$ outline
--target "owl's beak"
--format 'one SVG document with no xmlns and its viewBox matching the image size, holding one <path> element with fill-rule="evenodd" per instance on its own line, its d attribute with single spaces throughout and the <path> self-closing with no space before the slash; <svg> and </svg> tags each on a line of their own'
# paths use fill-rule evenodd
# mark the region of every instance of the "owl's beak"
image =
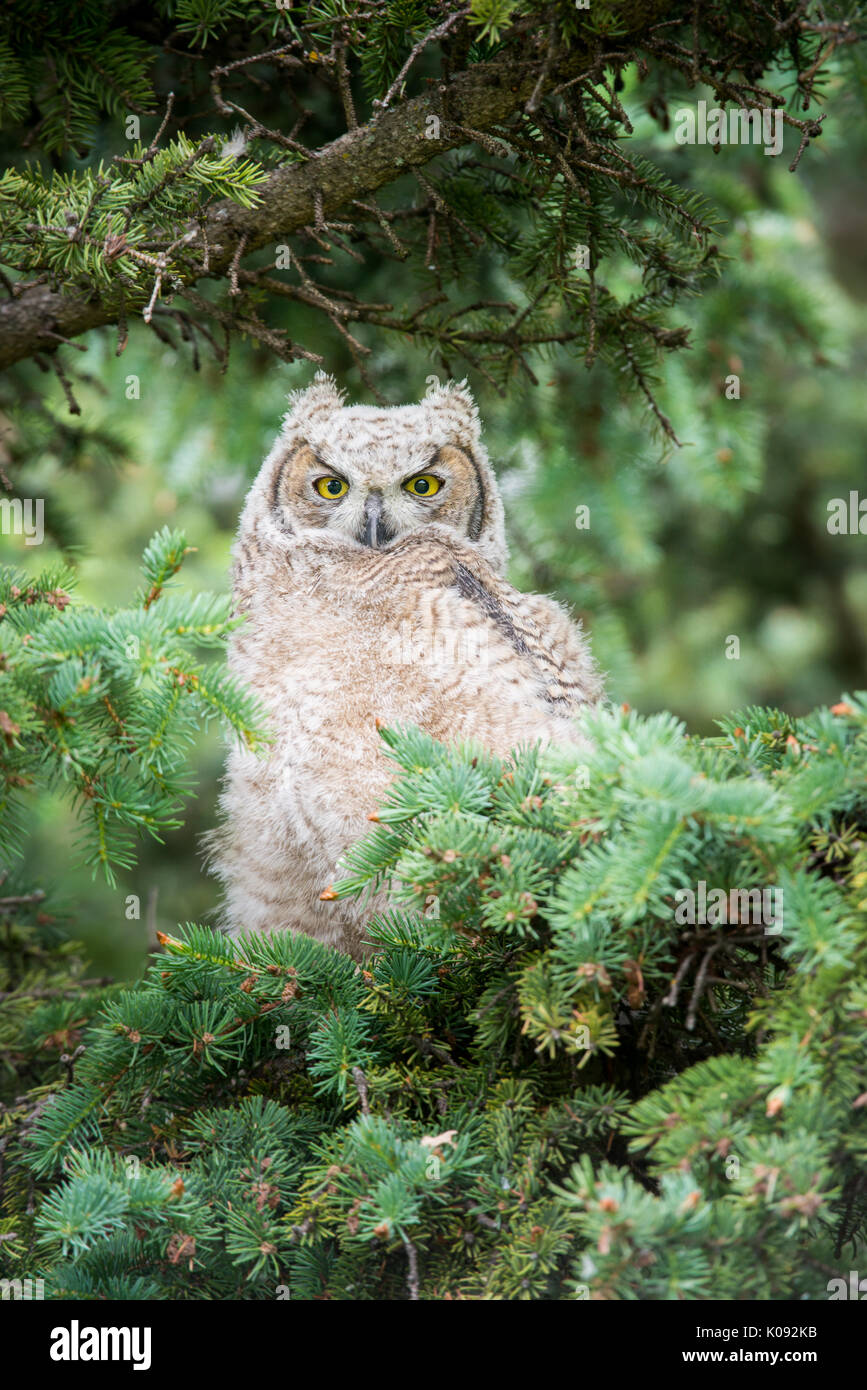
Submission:
<svg viewBox="0 0 867 1390">
<path fill-rule="evenodd" d="M 359 539 L 363 545 L 373 548 L 379 548 L 385 545 L 394 538 L 395 532 L 383 518 L 383 500 L 380 493 L 372 492 L 366 497 L 363 513 L 363 526 Z"/>
</svg>

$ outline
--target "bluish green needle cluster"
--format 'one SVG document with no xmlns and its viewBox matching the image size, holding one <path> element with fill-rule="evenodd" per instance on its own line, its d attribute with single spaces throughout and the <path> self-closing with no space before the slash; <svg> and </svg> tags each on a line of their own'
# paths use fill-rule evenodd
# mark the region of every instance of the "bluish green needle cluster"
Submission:
<svg viewBox="0 0 867 1390">
<path fill-rule="evenodd" d="M 143 983 L 30 1003 L 25 1045 L 38 1087 L 6 1109 L 7 1263 L 42 1278 L 50 1298 L 642 1300 L 826 1298 L 828 1281 L 858 1264 L 867 1207 L 863 1190 L 867 915 L 867 699 L 859 694 L 798 720 L 770 708 L 738 711 L 713 739 L 693 739 L 674 717 L 601 709 L 581 720 L 582 743 L 556 749 L 522 748 L 503 761 L 471 746 L 447 749 L 414 728 L 382 731 L 397 774 L 372 833 L 349 853 L 338 896 L 390 885 L 392 908 L 371 920 L 371 952 L 361 966 L 303 935 L 228 939 L 200 924 L 182 928 L 163 945 Z M 777 895 L 771 921 L 727 906 L 754 889 Z M 49 1042 L 72 1029 L 84 1050 L 73 1064 L 59 1065 Z M 724 907 L 684 913 L 703 885 Z"/>
<path fill-rule="evenodd" d="M 114 882 L 114 871 L 134 864 L 136 840 L 143 834 L 158 838 L 182 823 L 177 816 L 190 789 L 188 749 L 204 722 L 219 717 L 250 748 L 262 743 L 262 717 L 253 698 L 213 658 L 237 620 L 230 617 L 228 597 L 205 594 L 183 595 L 166 591 L 190 550 L 183 535 L 165 528 L 148 544 L 142 560 L 143 584 L 130 607 L 109 610 L 72 602 L 75 574 L 62 566 L 31 579 L 8 568 L 0 567 L 0 860 L 9 866 L 19 854 L 34 799 L 40 790 L 60 786 L 78 809 L 84 859 Z"/>
</svg>

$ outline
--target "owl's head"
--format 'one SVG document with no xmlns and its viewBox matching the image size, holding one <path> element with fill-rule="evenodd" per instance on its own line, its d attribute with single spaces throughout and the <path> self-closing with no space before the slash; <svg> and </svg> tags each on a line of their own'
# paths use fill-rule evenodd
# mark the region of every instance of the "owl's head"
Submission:
<svg viewBox="0 0 867 1390">
<path fill-rule="evenodd" d="M 477 408 L 465 383 L 434 386 L 418 404 L 396 407 L 346 406 L 333 380 L 320 371 L 309 389 L 293 393 L 281 433 L 254 486 L 257 513 L 267 510 L 268 521 L 284 534 L 299 538 L 306 532 L 326 533 L 355 546 L 384 549 L 397 540 L 432 524 L 445 527 L 477 548 L 492 567 L 502 572 L 506 557 L 502 505 L 493 473 L 481 442 Z"/>
</svg>

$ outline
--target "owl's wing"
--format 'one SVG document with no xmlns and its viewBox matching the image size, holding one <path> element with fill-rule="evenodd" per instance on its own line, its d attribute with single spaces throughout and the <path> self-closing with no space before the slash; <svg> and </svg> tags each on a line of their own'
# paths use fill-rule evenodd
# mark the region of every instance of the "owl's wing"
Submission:
<svg viewBox="0 0 867 1390">
<path fill-rule="evenodd" d="M 493 625 L 531 669 L 540 686 L 545 701 L 559 714 L 568 714 L 580 704 L 600 698 L 601 681 L 580 628 L 559 604 L 545 597 L 520 593 L 499 576 L 474 548 L 435 525 L 406 537 L 379 553 L 372 565 L 368 559 L 363 582 L 376 583 L 387 577 L 456 591 L 461 600 L 472 602 L 480 618 Z"/>
<path fill-rule="evenodd" d="M 565 681 L 570 689 L 578 692 L 577 702 L 596 702 L 602 697 L 604 681 L 592 656 L 581 622 L 572 618 L 565 606 L 550 597 L 534 594 L 520 594 L 521 605 L 528 610 L 543 636 L 547 648 L 556 656 Z"/>
</svg>

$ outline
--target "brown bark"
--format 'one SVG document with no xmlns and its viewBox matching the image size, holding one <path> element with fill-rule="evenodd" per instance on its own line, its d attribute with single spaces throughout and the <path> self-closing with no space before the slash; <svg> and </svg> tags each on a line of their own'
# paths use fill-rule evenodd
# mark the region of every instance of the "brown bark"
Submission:
<svg viewBox="0 0 867 1390">
<path fill-rule="evenodd" d="M 279 167 L 259 190 L 261 202 L 249 210 L 227 200 L 214 205 L 206 214 L 205 231 L 209 245 L 211 275 L 224 274 L 244 237 L 243 255 L 287 238 L 315 221 L 320 196 L 322 217 L 331 216 L 354 199 L 366 197 L 408 171 L 469 140 L 455 125 L 486 131 L 518 111 L 536 90 L 542 72 L 541 92 L 576 75 L 591 64 L 587 54 L 572 50 L 544 70 L 543 51 L 535 51 L 531 61 L 497 60 L 465 70 L 420 96 L 389 109 L 316 152 L 307 162 Z M 94 328 L 116 322 L 122 309 L 119 297 L 39 285 L 0 303 L 0 369 L 57 345 L 59 339 L 72 339 Z M 664 7 L 656 0 L 624 6 L 636 28 L 651 22 Z M 429 116 L 440 118 L 440 138 L 427 138 Z M 193 250 L 201 247 L 201 239 L 192 243 Z"/>
</svg>

